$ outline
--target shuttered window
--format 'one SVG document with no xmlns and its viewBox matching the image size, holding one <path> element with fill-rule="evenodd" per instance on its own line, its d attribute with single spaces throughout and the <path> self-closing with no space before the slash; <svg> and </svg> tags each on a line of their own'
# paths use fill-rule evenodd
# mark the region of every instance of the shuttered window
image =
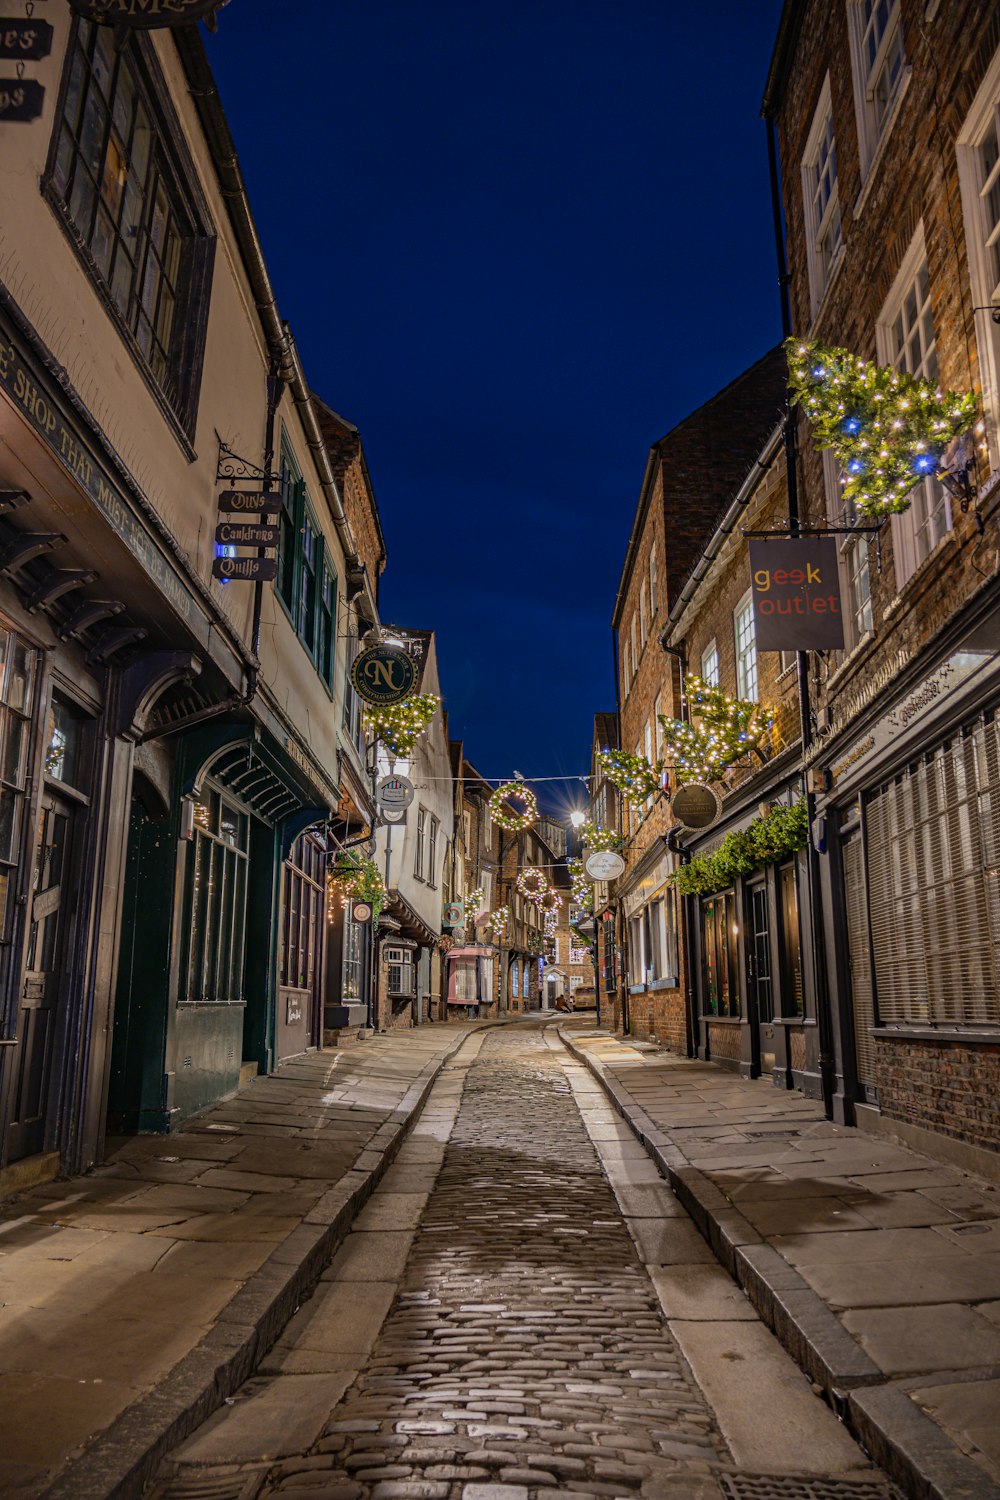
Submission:
<svg viewBox="0 0 1000 1500">
<path fill-rule="evenodd" d="M 845 891 L 845 908 L 849 950 L 849 960 L 857 1075 L 862 1084 L 874 1087 L 876 1079 L 875 1047 L 871 1029 L 874 1025 L 874 1005 L 871 964 L 871 945 L 868 927 L 868 910 L 866 898 L 864 855 L 862 836 L 859 831 L 845 841 L 842 848 Z"/>
<path fill-rule="evenodd" d="M 983 719 L 906 770 L 876 794 L 867 807 L 867 857 L 877 1016 L 881 1025 L 1000 1026 L 1000 727 L 993 716 Z"/>
</svg>

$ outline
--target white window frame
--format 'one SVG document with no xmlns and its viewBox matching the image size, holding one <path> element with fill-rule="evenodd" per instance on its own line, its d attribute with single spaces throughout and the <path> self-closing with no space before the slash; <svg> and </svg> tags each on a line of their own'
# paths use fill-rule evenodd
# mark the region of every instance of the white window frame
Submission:
<svg viewBox="0 0 1000 1500">
<path fill-rule="evenodd" d="M 843 534 L 838 535 L 838 557 L 845 629 L 845 650 L 851 651 L 874 630 L 869 551 L 869 533 L 860 531 L 857 535 Z M 826 448 L 822 453 L 827 516 L 832 526 L 855 525 L 859 518 L 853 504 L 844 500 L 838 467 L 832 451 Z M 857 587 L 858 581 L 864 579 L 865 589 Z M 782 653 L 783 666 L 786 653 Z"/>
<path fill-rule="evenodd" d="M 896 586 L 899 591 L 953 526 L 949 497 L 939 482 L 929 478 L 920 481 L 910 492 L 910 508 L 904 512 L 893 514 L 891 520 Z M 900 362 L 894 351 L 895 326 L 899 317 L 907 317 L 907 298 L 927 260 L 924 229 L 922 221 L 914 235 L 877 321 L 876 332 L 879 363 L 910 369 L 909 365 Z M 918 308 L 916 321 L 908 325 L 911 331 L 916 331 L 921 353 L 920 362 L 910 373 L 937 379 L 936 334 L 933 330 L 933 312 L 929 289 L 927 300 Z M 926 346 L 921 324 L 923 312 L 931 313 L 932 340 Z"/>
<path fill-rule="evenodd" d="M 658 609 L 656 547 L 654 541 L 649 560 L 649 579 L 650 613 L 651 625 L 655 624 Z"/>
<path fill-rule="evenodd" d="M 839 191 L 837 150 L 833 121 L 830 76 L 827 72 L 817 103 L 801 166 L 801 176 L 805 222 L 808 276 L 810 286 L 812 314 L 815 318 L 827 288 L 842 260 L 844 245 Z M 821 184 L 829 171 L 832 175 L 826 204 L 821 210 L 818 204 Z M 832 249 L 825 249 L 824 245 L 832 230 L 836 239 Z"/>
<path fill-rule="evenodd" d="M 869 29 L 869 19 L 864 14 L 869 0 L 849 0 L 848 15 L 852 67 L 862 180 L 866 180 L 878 154 L 878 148 L 889 132 L 910 73 L 902 41 L 900 0 L 889 0 L 887 18 L 874 59 L 870 65 L 866 58 L 866 41 Z M 889 62 L 897 37 L 902 50 L 897 80 L 880 119 L 874 97 L 876 86 Z M 882 0 L 871 0 L 876 11 Z"/>
<path fill-rule="evenodd" d="M 989 249 L 1000 247 L 1000 240 L 990 247 L 987 243 L 993 231 L 985 200 L 991 190 L 1000 192 L 1000 156 L 987 184 L 979 154 L 992 122 L 996 122 L 998 145 L 1000 141 L 1000 52 L 999 48 L 994 56 L 956 139 L 956 153 L 974 306 L 983 309 L 1000 305 L 1000 248 L 996 260 L 998 276 L 994 278 Z M 976 312 L 974 320 L 987 430 L 985 438 L 978 437 L 981 458 L 989 458 L 991 469 L 1000 465 L 1000 328 L 993 321 L 989 311 Z"/>
<path fill-rule="evenodd" d="M 413 872 L 414 879 L 424 881 L 424 841 L 427 819 L 427 810 L 422 805 L 418 805 L 415 827 L 414 859 Z"/>
<path fill-rule="evenodd" d="M 638 657 L 637 646 L 637 621 L 636 616 L 633 612 L 630 628 L 631 662 L 631 673 L 633 681 L 637 670 Z"/>
<path fill-rule="evenodd" d="M 702 652 L 700 676 L 703 682 L 710 686 L 718 687 L 720 682 L 720 665 L 717 639 L 713 638 Z"/>
<path fill-rule="evenodd" d="M 657 695 L 654 702 L 653 717 L 655 758 L 657 762 L 665 759 L 664 734 L 660 716 L 664 714 L 662 689 Z"/>
<path fill-rule="evenodd" d="M 759 672 L 752 598 L 752 591 L 748 589 L 733 611 L 733 627 L 736 665 L 737 697 L 746 700 L 758 701 L 759 691 Z M 748 623 L 745 646 L 740 645 L 741 623 L 745 619 Z"/>
<path fill-rule="evenodd" d="M 653 747 L 654 743 L 653 720 L 651 716 L 644 728 L 644 748 L 643 753 L 650 766 L 654 763 Z M 647 813 L 652 810 L 653 802 L 652 792 L 645 801 L 644 808 Z"/>
<path fill-rule="evenodd" d="M 649 618 L 647 596 L 647 580 L 644 573 L 640 585 L 640 645 L 644 647 L 648 636 Z"/>
</svg>

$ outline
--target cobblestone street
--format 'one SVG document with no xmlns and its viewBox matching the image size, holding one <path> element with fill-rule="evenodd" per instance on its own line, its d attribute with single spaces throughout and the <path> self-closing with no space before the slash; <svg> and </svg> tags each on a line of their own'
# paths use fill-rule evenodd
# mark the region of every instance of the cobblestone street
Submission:
<svg viewBox="0 0 1000 1500">
<path fill-rule="evenodd" d="M 741 1467 L 742 1417 L 719 1420 L 668 1326 L 655 1278 L 670 1277 L 669 1262 L 720 1277 L 716 1327 L 745 1329 L 753 1313 L 718 1268 L 661 1179 L 612 1114 L 602 1094 L 550 1031 L 524 1027 L 476 1037 L 440 1079 L 415 1130 L 318 1287 L 238 1400 L 179 1449 L 157 1492 L 164 1497 L 208 1493 L 191 1485 L 212 1470 L 222 1493 L 280 1496 L 282 1500 L 453 1500 L 518 1500 L 565 1495 L 719 1497 L 719 1474 L 735 1477 Z M 758 1425 L 766 1412 L 774 1462 L 754 1470 L 838 1474 L 844 1496 L 886 1495 L 884 1483 L 793 1366 L 776 1384 L 767 1360 L 743 1374 Z M 738 1343 L 715 1360 L 735 1370 L 747 1357 Z M 305 1433 L 311 1420 L 318 1436 L 291 1452 L 290 1434 Z M 820 1493 L 777 1488 L 768 1495 Z"/>
</svg>

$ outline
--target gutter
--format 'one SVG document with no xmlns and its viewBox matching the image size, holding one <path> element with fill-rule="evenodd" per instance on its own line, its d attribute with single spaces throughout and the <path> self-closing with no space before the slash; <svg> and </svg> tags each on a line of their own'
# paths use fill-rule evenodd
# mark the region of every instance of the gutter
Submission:
<svg viewBox="0 0 1000 1500">
<path fill-rule="evenodd" d="M 785 0 L 780 20 L 761 105 L 760 113 L 765 118 L 774 118 L 783 97 L 805 12 L 804 0 Z"/>
<path fill-rule="evenodd" d="M 784 435 L 784 420 L 771 433 L 758 457 L 714 532 L 702 556 L 685 583 L 658 638 L 661 649 L 673 645 L 678 626 L 685 611 L 723 547 L 724 543 L 734 531 L 760 480 L 761 473 L 767 471 L 773 463 Z"/>
</svg>

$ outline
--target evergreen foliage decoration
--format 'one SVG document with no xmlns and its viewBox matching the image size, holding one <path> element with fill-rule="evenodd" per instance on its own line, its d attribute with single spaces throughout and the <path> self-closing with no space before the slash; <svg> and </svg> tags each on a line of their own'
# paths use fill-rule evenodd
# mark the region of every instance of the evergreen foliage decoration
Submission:
<svg viewBox="0 0 1000 1500">
<path fill-rule="evenodd" d="M 466 895 L 465 903 L 465 911 L 469 918 L 474 920 L 481 910 L 484 902 L 485 897 L 484 888 L 480 887 Z"/>
<path fill-rule="evenodd" d="M 583 824 L 581 831 L 581 841 L 585 848 L 592 852 L 608 850 L 619 851 L 624 843 L 624 837 L 616 831 L 589 821 Z"/>
<path fill-rule="evenodd" d="M 844 475 L 843 496 L 861 514 L 880 522 L 888 513 L 907 510 L 910 491 L 922 479 L 938 472 L 942 452 L 953 438 L 970 429 L 976 421 L 976 395 L 942 390 L 933 382 L 862 359 L 847 350 L 810 340 L 786 340 L 790 389 L 812 424 L 818 445 L 832 450 Z"/>
<path fill-rule="evenodd" d="M 538 804 L 534 793 L 523 783 L 517 781 L 500 784 L 489 798 L 489 810 L 494 822 L 507 831 L 522 831 L 531 827 L 538 817 Z M 518 812 L 512 803 L 519 802 L 523 805 L 523 812 Z"/>
<path fill-rule="evenodd" d="M 538 897 L 535 903 L 542 913 L 555 915 L 560 909 L 562 905 L 562 898 L 554 888 L 549 887 Z"/>
<path fill-rule="evenodd" d="M 643 755 L 633 755 L 618 749 L 605 749 L 598 751 L 597 760 L 601 768 L 631 806 L 638 808 L 661 787 L 660 774 L 662 770 L 662 761 L 653 766 Z"/>
<path fill-rule="evenodd" d="M 535 868 L 527 868 L 518 875 L 516 882 L 516 888 L 519 893 L 534 904 L 538 905 L 549 888 L 545 874 L 542 870 Z"/>
<path fill-rule="evenodd" d="M 509 918 L 509 910 L 506 906 L 496 909 L 489 914 L 486 921 L 486 927 L 493 941 L 497 943 L 502 943 L 506 935 Z"/>
<path fill-rule="evenodd" d="M 387 893 L 382 875 L 374 859 L 349 850 L 342 850 L 337 853 L 327 875 L 327 919 L 332 922 L 335 916 L 334 898 L 339 895 L 341 908 L 350 902 L 360 900 L 370 902 L 373 909 L 373 926 L 377 928 L 378 920 L 385 903 Z"/>
<path fill-rule="evenodd" d="M 365 711 L 365 721 L 374 736 L 382 740 L 391 757 L 407 757 L 412 750 L 416 741 L 429 724 L 440 705 L 441 698 L 433 694 L 417 694 L 391 705 L 367 705 Z"/>
<path fill-rule="evenodd" d="M 780 804 L 764 816 L 754 819 L 746 829 L 728 834 L 713 853 L 694 857 L 689 864 L 681 866 L 672 877 L 683 895 L 711 895 L 732 885 L 737 878 L 806 847 L 809 838 L 808 815 L 805 799 L 792 805 Z"/>
<path fill-rule="evenodd" d="M 586 876 L 583 865 L 583 861 L 577 858 L 570 858 L 567 862 L 567 866 L 571 879 L 571 899 L 573 903 L 588 915 L 593 914 L 594 900 L 593 887 Z"/>
<path fill-rule="evenodd" d="M 677 771 L 679 780 L 712 781 L 718 779 L 730 765 L 757 747 L 773 723 L 770 714 L 755 701 L 732 698 L 717 687 L 706 683 L 695 674 L 686 674 L 685 689 L 690 710 L 697 720 L 688 722 L 659 715 L 669 762 Z"/>
</svg>

